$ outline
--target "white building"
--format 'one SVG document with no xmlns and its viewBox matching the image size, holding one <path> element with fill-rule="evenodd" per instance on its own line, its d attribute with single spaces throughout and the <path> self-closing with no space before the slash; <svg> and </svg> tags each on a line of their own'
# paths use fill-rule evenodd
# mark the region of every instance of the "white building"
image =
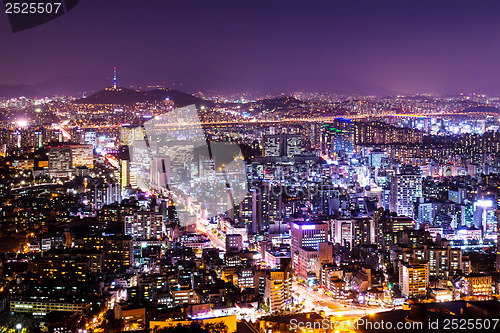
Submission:
<svg viewBox="0 0 500 333">
<path fill-rule="evenodd" d="M 408 167 L 403 167 L 397 175 L 393 179 L 391 183 L 390 212 L 396 212 L 400 216 L 414 217 L 414 205 L 418 198 L 422 197 L 422 177 L 418 168 Z"/>
</svg>

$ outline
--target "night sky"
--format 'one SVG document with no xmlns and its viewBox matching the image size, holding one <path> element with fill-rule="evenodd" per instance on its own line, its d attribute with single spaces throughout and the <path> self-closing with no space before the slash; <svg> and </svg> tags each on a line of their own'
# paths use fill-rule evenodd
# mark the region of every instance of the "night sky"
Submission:
<svg viewBox="0 0 500 333">
<path fill-rule="evenodd" d="M 97 88 L 109 85 L 114 65 L 118 68 L 118 83 L 123 86 L 166 83 L 165 85 L 193 92 L 198 90 L 227 92 L 244 91 L 277 93 L 300 90 L 348 93 L 352 92 L 382 94 L 399 92 L 420 93 L 447 93 L 474 92 L 500 95 L 500 1 L 297 1 L 273 0 L 261 1 L 245 0 L 218 1 L 118 0 L 81 0 L 78 6 L 58 19 L 26 31 L 12 33 L 7 16 L 0 12 L 0 84 L 35 84 L 46 81 L 53 82 L 64 78 L 93 84 Z"/>
</svg>

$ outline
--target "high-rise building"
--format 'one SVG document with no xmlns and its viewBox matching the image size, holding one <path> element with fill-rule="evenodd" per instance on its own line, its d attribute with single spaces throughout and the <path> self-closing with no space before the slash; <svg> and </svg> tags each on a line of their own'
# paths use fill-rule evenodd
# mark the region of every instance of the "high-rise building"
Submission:
<svg viewBox="0 0 500 333">
<path fill-rule="evenodd" d="M 126 124 L 122 124 L 122 126 L 120 132 L 120 145 L 122 146 L 129 145 L 127 146 L 132 146 L 135 140 L 142 140 L 143 136 L 141 137 L 140 131 L 141 130 L 136 127 L 132 127 L 130 123 L 129 125 L 128 123 Z"/>
<path fill-rule="evenodd" d="M 171 173 L 170 166 L 170 157 L 153 157 L 151 164 L 151 171 L 150 176 L 152 185 L 153 185 L 159 188 L 164 188 L 171 183 L 170 178 Z"/>
<path fill-rule="evenodd" d="M 120 271 L 124 271 L 132 265 L 133 261 L 133 239 L 129 236 L 109 236 L 104 238 L 104 250 L 105 268 L 111 270 Z"/>
<path fill-rule="evenodd" d="M 467 192 L 465 188 L 459 188 L 455 190 L 451 190 L 451 188 L 448 192 L 448 200 L 449 200 L 457 204 L 463 204 L 465 200 L 466 198 L 467 200 Z"/>
<path fill-rule="evenodd" d="M 492 276 L 479 273 L 471 273 L 461 279 L 460 284 L 462 287 L 461 289 L 464 294 L 477 300 L 488 300 L 492 298 Z"/>
<path fill-rule="evenodd" d="M 284 308 L 291 303 L 292 299 L 292 276 L 289 267 L 285 269 L 267 271 L 267 272 L 264 282 L 264 292 L 263 297 L 264 301 L 268 303 L 270 308 L 270 312 L 278 311 Z"/>
<path fill-rule="evenodd" d="M 351 153 L 354 151 L 355 143 L 355 136 L 356 130 L 354 124 L 347 119 L 339 119 L 330 124 L 325 124 L 324 131 L 322 137 L 322 151 L 324 154 L 331 155 L 340 153 L 342 151 L 346 153 Z"/>
<path fill-rule="evenodd" d="M 417 298 L 426 296 L 427 288 L 429 284 L 429 263 L 426 261 L 412 261 L 400 264 L 400 283 L 402 295 L 408 298 Z"/>
<path fill-rule="evenodd" d="M 50 172 L 65 172 L 75 168 L 82 167 L 93 168 L 93 147 L 90 145 L 80 145 L 72 143 L 53 142 L 46 145 L 48 160 L 48 167 Z"/>
<path fill-rule="evenodd" d="M 33 134 L 34 134 L 33 141 L 33 147 L 35 147 L 35 149 L 42 148 L 45 140 L 45 130 L 42 128 L 38 128 L 40 129 L 35 130 Z"/>
<path fill-rule="evenodd" d="M 391 185 L 390 208 L 391 212 L 396 212 L 399 216 L 414 217 L 414 205 L 418 198 L 422 197 L 422 178 L 420 169 L 416 167 L 404 166 L 396 176 L 392 180 Z"/>
<path fill-rule="evenodd" d="M 275 157 L 282 156 L 283 144 L 283 136 L 281 135 L 268 135 L 264 136 L 263 152 L 263 156 L 268 157 Z"/>
<path fill-rule="evenodd" d="M 496 237 L 497 222 L 495 213 L 496 209 L 493 204 L 493 200 L 479 200 L 474 203 L 473 222 L 475 227 L 482 230 L 483 237 L 488 238 Z"/>
<path fill-rule="evenodd" d="M 128 216 L 124 216 L 124 230 L 126 235 L 130 235 L 135 239 L 145 240 L 152 239 L 160 239 L 164 237 L 165 233 L 165 227 L 162 214 L 157 212 L 145 211 L 140 211 Z"/>
<path fill-rule="evenodd" d="M 434 219 L 438 213 L 441 206 L 441 202 L 430 202 L 432 201 L 426 202 L 423 198 L 419 198 L 416 208 L 415 215 L 418 225 L 424 224 L 431 225 L 433 224 Z"/>
<path fill-rule="evenodd" d="M 122 188 L 122 193 L 125 188 L 130 186 L 131 185 L 130 180 L 130 161 L 125 159 L 121 160 L 120 161 L 120 165 L 119 163 L 120 169 L 120 184 Z"/>
<path fill-rule="evenodd" d="M 339 211 L 340 206 L 339 195 L 339 191 L 332 186 L 334 185 L 322 185 L 319 191 L 320 198 L 321 202 L 320 203 L 320 209 L 324 215 L 333 215 Z"/>
<path fill-rule="evenodd" d="M 403 261 L 418 260 L 424 260 L 428 262 L 429 266 L 429 275 L 434 278 L 441 279 L 446 279 L 455 275 L 461 272 L 464 273 L 465 267 L 461 248 L 451 248 L 451 246 L 445 247 L 437 247 L 425 245 L 421 246 L 417 245 L 417 247 L 408 247 L 402 248 L 400 255 L 396 255 Z"/>
<path fill-rule="evenodd" d="M 101 182 L 94 185 L 94 188 L 90 192 L 91 195 L 90 200 L 95 210 L 100 210 L 103 206 L 121 202 L 121 189 L 119 185 L 114 183 L 109 183 Z"/>
<path fill-rule="evenodd" d="M 123 272 L 132 265 L 134 257 L 133 248 L 133 240 L 131 236 L 125 235 L 118 235 L 114 236 L 86 236 L 82 238 L 74 238 L 74 248 L 78 250 L 83 250 L 102 251 L 104 255 L 104 269 L 109 270 L 113 270 Z"/>
<path fill-rule="evenodd" d="M 256 234 L 262 230 L 262 205 L 261 194 L 258 189 L 252 188 L 254 189 L 250 189 L 245 198 L 239 205 L 239 218 L 241 223 L 247 227 L 247 232 L 250 234 Z"/>
<path fill-rule="evenodd" d="M 84 166 L 89 168 L 89 169 L 93 168 L 93 145 L 71 145 L 72 165 L 73 168 Z"/>
<path fill-rule="evenodd" d="M 332 261 L 332 256 L 333 244 L 327 242 L 328 238 L 328 224 L 321 222 L 292 222 L 291 227 L 291 253 L 294 272 L 299 278 L 308 279 L 310 273 L 318 277 L 321 264 Z"/>
<path fill-rule="evenodd" d="M 354 224 L 353 245 L 356 246 L 365 246 L 371 244 L 372 236 L 371 236 L 374 231 L 372 228 L 372 223 L 370 219 L 366 218 L 357 218 L 353 220 Z"/>
<path fill-rule="evenodd" d="M 288 157 L 292 157 L 299 156 L 302 154 L 302 140 L 301 135 L 286 134 L 284 137 L 285 149 L 284 155 Z"/>
<path fill-rule="evenodd" d="M 91 130 L 84 133 L 84 143 L 86 144 L 93 145 L 93 147 L 95 147 L 97 142 L 97 135 L 95 131 Z"/>
<path fill-rule="evenodd" d="M 331 238 L 332 242 L 337 243 L 343 246 L 352 248 L 354 240 L 354 221 L 351 219 L 335 219 L 331 221 Z"/>
<path fill-rule="evenodd" d="M 369 161 L 370 165 L 378 169 L 382 167 L 383 162 L 387 155 L 386 152 L 382 151 L 379 149 L 378 149 L 370 152 L 369 157 Z"/>
<path fill-rule="evenodd" d="M 255 271 L 254 267 L 244 267 L 246 268 L 241 268 L 238 270 L 237 277 L 237 286 L 242 289 L 245 288 L 255 288 Z"/>
<path fill-rule="evenodd" d="M 309 148 L 315 149 L 319 149 L 321 144 L 320 140 L 322 125 L 320 124 L 315 123 L 311 123 L 309 128 L 309 132 L 307 136 L 309 140 Z"/>
<path fill-rule="evenodd" d="M 240 252 L 243 248 L 243 236 L 239 234 L 227 234 L 226 237 L 226 252 L 229 253 L 236 253 Z"/>
<path fill-rule="evenodd" d="M 81 128 L 77 127 L 73 127 L 71 130 L 71 141 L 79 144 L 84 144 L 85 140 L 85 131 Z"/>
<path fill-rule="evenodd" d="M 54 171 L 66 171 L 72 168 L 72 157 L 71 150 L 70 146 L 62 144 L 53 146 L 49 146 L 49 150 L 47 154 L 48 156 L 48 162 L 49 170 Z"/>
<path fill-rule="evenodd" d="M 316 250 L 319 250 L 319 244 L 327 241 L 328 233 L 328 224 L 321 222 L 292 222 L 291 227 L 291 249 L 292 253 L 298 251 L 299 248 L 308 248 Z"/>
<path fill-rule="evenodd" d="M 262 186 L 260 187 L 262 195 L 262 225 L 264 229 L 269 228 L 269 233 L 282 233 L 283 229 L 288 227 L 284 220 L 284 206 L 282 198 L 283 194 L 279 187 L 274 187 L 267 182 L 263 182 Z"/>
<path fill-rule="evenodd" d="M 302 139 L 301 135 L 297 134 L 278 134 L 276 135 L 265 135 L 263 140 L 264 144 L 264 150 L 263 155 L 266 157 L 279 157 L 283 156 L 292 157 L 300 156 L 302 153 Z"/>
<path fill-rule="evenodd" d="M 316 279 L 320 277 L 320 269 L 322 264 L 332 263 L 333 259 L 333 244 L 329 242 L 323 242 L 318 244 L 318 250 L 311 248 L 299 248 L 298 252 L 294 255 L 294 273 L 300 278 L 305 280 Z"/>
</svg>

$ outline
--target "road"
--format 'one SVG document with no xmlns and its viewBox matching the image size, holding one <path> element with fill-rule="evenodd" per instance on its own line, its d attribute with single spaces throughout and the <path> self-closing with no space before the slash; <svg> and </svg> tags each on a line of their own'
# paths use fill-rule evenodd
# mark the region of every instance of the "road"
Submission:
<svg viewBox="0 0 500 333">
<path fill-rule="evenodd" d="M 223 251 L 226 251 L 226 247 L 224 242 L 217 237 L 213 232 L 202 223 L 198 221 L 197 226 L 197 231 L 208 236 L 209 239 L 213 247 L 218 248 Z"/>
<path fill-rule="evenodd" d="M 326 316 L 336 315 L 349 316 L 362 316 L 373 313 L 379 312 L 383 312 L 391 310 L 386 308 L 352 308 L 348 306 L 347 307 L 319 291 L 315 291 L 301 284 L 294 282 L 291 289 L 299 295 L 299 302 L 303 299 L 305 300 L 303 312 L 311 311 L 313 308 L 317 311 L 324 311 Z"/>
<path fill-rule="evenodd" d="M 335 301 L 330 297 L 318 291 L 311 290 L 311 289 L 303 285 L 294 282 L 292 285 L 292 290 L 298 294 L 301 301 L 303 297 L 305 301 L 305 311 L 309 311 L 313 308 L 317 310 L 324 310 L 326 315 L 331 315 L 331 312 L 335 312 L 342 311 L 346 309 L 343 305 Z"/>
<path fill-rule="evenodd" d="M 222 251 L 226 251 L 226 247 L 225 243 L 216 236 L 211 230 L 207 229 L 207 235 L 209 238 L 213 246 L 218 248 L 222 250 Z"/>
</svg>

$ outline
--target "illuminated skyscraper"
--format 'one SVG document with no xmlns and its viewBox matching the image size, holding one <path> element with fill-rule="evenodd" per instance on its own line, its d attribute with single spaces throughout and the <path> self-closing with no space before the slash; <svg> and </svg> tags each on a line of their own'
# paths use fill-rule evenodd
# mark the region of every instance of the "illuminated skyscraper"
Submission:
<svg viewBox="0 0 500 333">
<path fill-rule="evenodd" d="M 285 150 L 284 155 L 289 157 L 293 157 L 298 156 L 302 154 L 302 140 L 301 135 L 297 135 L 287 134 L 286 133 L 284 142 L 285 146 Z"/>
<path fill-rule="evenodd" d="M 328 215 L 334 215 L 339 209 L 339 191 L 332 186 L 334 185 L 323 185 L 320 190 L 320 197 L 321 201 L 320 204 L 320 208 L 323 214 Z"/>
<path fill-rule="evenodd" d="M 342 151 L 346 153 L 352 153 L 354 150 L 356 129 L 353 123 L 346 119 L 337 119 L 334 123 L 330 124 L 325 124 L 325 126 L 322 138 L 323 143 L 322 148 L 323 153 L 329 155 L 333 155 L 334 153 L 338 153 Z"/>
<path fill-rule="evenodd" d="M 266 135 L 264 138 L 264 150 L 263 155 L 266 157 L 275 157 L 282 156 L 283 144 L 283 136 L 281 135 Z"/>
<path fill-rule="evenodd" d="M 110 205 L 114 203 L 121 203 L 121 189 L 119 185 L 120 184 L 110 183 L 101 182 L 95 185 L 91 191 L 91 196 L 90 200 L 95 210 L 100 210 L 105 205 Z"/>
<path fill-rule="evenodd" d="M 332 261 L 332 255 L 333 245 L 327 242 L 328 236 L 328 224 L 321 222 L 291 222 L 291 249 L 292 261 L 294 272 L 299 278 L 308 279 L 310 274 L 318 276 L 321 264 Z"/>
<path fill-rule="evenodd" d="M 82 166 L 88 167 L 89 169 L 93 169 L 93 145 L 71 145 L 72 163 L 73 168 L 77 167 Z"/>
<path fill-rule="evenodd" d="M 254 188 L 250 189 L 245 198 L 239 205 L 239 214 L 240 222 L 246 226 L 248 234 L 256 234 L 262 231 L 262 199 L 261 192 Z"/>
<path fill-rule="evenodd" d="M 130 162 L 127 160 L 120 160 L 120 184 L 122 188 L 122 193 L 125 188 L 130 186 Z"/>
<path fill-rule="evenodd" d="M 395 212 L 400 216 L 414 217 L 414 205 L 417 200 L 417 198 L 422 197 L 422 177 L 419 168 L 406 166 L 401 168 L 400 172 L 394 177 L 391 183 L 390 211 Z"/>
<path fill-rule="evenodd" d="M 429 283 L 429 263 L 426 261 L 416 261 L 409 263 L 402 263 L 400 267 L 400 281 L 401 291 L 404 296 L 411 298 L 425 297 Z"/>
<path fill-rule="evenodd" d="M 71 150 L 70 146 L 61 144 L 57 146 L 50 146 L 47 154 L 48 156 L 48 162 L 49 170 L 58 171 L 64 171 L 68 170 L 72 168 L 72 157 Z"/>
<path fill-rule="evenodd" d="M 327 240 L 328 228 L 328 224 L 321 222 L 292 222 L 291 225 L 291 247 L 292 253 L 298 251 L 299 248 L 309 248 L 317 250 L 319 249 L 319 243 L 326 242 Z"/>
<path fill-rule="evenodd" d="M 483 237 L 491 238 L 495 236 L 497 227 L 497 222 L 495 216 L 495 208 L 492 200 L 486 200 L 482 199 L 475 202 L 474 205 L 473 222 L 475 227 L 481 230 Z"/>
<path fill-rule="evenodd" d="M 165 228 L 163 219 L 163 215 L 160 213 L 148 211 L 141 211 L 129 216 L 125 216 L 124 221 L 124 230 L 126 235 L 130 235 L 135 239 L 145 240 L 152 239 L 161 239 L 165 234 Z"/>
<path fill-rule="evenodd" d="M 92 144 L 94 148 L 95 147 L 97 142 L 97 136 L 95 131 L 94 130 L 90 130 L 90 131 L 85 132 L 84 137 L 84 143 L 87 144 Z"/>
<path fill-rule="evenodd" d="M 242 235 L 238 234 L 227 234 L 226 237 L 226 252 L 229 253 L 239 253 L 243 248 L 243 239 Z"/>
<path fill-rule="evenodd" d="M 291 293 L 292 277 L 288 268 L 283 270 L 274 270 L 267 272 L 267 276 L 265 280 L 264 293 L 264 300 L 268 302 L 271 311 L 278 311 L 282 309 L 286 306 L 291 303 L 292 299 Z"/>
<path fill-rule="evenodd" d="M 71 141 L 79 144 L 83 144 L 85 141 L 85 132 L 82 128 L 78 127 L 75 127 L 71 129 Z"/>
<path fill-rule="evenodd" d="M 302 153 L 302 139 L 301 135 L 293 134 L 279 134 L 277 135 L 266 135 L 264 138 L 264 156 L 269 157 L 275 157 L 284 156 L 291 157 L 300 156 Z"/>
</svg>

